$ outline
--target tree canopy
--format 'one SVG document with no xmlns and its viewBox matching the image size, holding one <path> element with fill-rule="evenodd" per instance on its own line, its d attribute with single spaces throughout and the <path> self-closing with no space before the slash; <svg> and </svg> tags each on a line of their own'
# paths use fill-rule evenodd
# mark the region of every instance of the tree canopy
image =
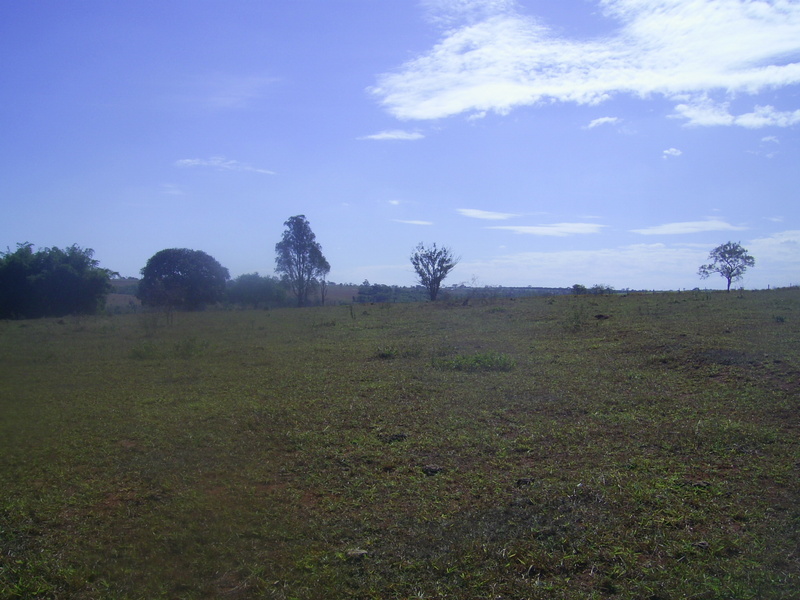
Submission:
<svg viewBox="0 0 800 600">
<path fill-rule="evenodd" d="M 755 259 L 749 255 L 746 249 L 742 247 L 739 243 L 728 242 L 713 249 L 710 253 L 708 258 L 711 262 L 700 267 L 698 273 L 703 280 L 716 273 L 727 280 L 727 290 L 729 293 L 732 282 L 740 281 L 744 274 L 749 267 L 753 267 L 755 263 Z"/>
<path fill-rule="evenodd" d="M 230 278 L 228 270 L 220 265 L 214 258 L 202 251 L 183 248 L 161 250 L 151 257 L 141 272 L 142 278 L 139 285 L 138 297 L 147 306 L 159 306 L 171 309 L 199 310 L 210 304 L 223 300 L 226 292 L 226 282 Z"/>
<path fill-rule="evenodd" d="M 445 247 L 437 248 L 435 243 L 430 247 L 425 247 L 424 243 L 420 243 L 412 254 L 410 259 L 420 284 L 426 288 L 431 301 L 435 301 L 438 295 L 441 283 L 458 263 L 459 259 L 455 257 L 451 249 Z"/>
<path fill-rule="evenodd" d="M 315 284 L 322 282 L 330 271 L 330 266 L 322 253 L 321 247 L 304 215 L 298 215 L 289 218 L 284 224 L 286 228 L 282 236 L 282 240 L 276 244 L 276 272 L 282 275 L 283 279 L 296 297 L 298 306 L 303 306 L 307 304 L 310 292 Z"/>
<path fill-rule="evenodd" d="M 31 318 L 77 314 L 91 314 L 102 308 L 107 294 L 111 288 L 109 281 L 117 273 L 99 267 L 99 262 L 93 258 L 93 250 L 73 245 L 62 250 L 56 247 L 33 250 L 33 243 L 19 243 L 16 250 L 0 253 L 0 318 Z"/>
</svg>

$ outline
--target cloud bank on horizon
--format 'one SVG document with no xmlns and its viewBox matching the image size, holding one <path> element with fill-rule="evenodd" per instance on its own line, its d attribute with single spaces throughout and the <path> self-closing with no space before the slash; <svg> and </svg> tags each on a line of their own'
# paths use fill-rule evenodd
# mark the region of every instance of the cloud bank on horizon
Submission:
<svg viewBox="0 0 800 600">
<path fill-rule="evenodd" d="M 524 13 L 516 0 L 428 0 L 424 3 L 430 20 L 442 30 L 440 42 L 395 71 L 381 75 L 370 91 L 391 114 L 402 120 L 432 120 L 463 114 L 478 117 L 490 112 L 506 114 L 518 107 L 556 102 L 593 106 L 620 94 L 642 98 L 661 96 L 675 103 L 674 116 L 690 126 L 788 127 L 800 123 L 800 110 L 783 110 L 770 105 L 754 105 L 751 111 L 732 115 L 733 99 L 800 83 L 800 63 L 794 62 L 800 55 L 800 3 L 787 0 L 596 0 L 597 7 L 613 26 L 611 32 L 588 39 L 572 39 L 549 27 L 542 19 Z M 589 127 L 615 122 L 612 117 L 595 120 Z"/>
</svg>

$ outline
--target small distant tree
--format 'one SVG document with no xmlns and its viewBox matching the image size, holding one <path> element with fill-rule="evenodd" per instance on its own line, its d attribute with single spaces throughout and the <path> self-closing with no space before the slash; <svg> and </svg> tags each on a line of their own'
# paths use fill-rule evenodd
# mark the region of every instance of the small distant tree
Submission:
<svg viewBox="0 0 800 600">
<path fill-rule="evenodd" d="M 574 284 L 571 289 L 572 289 L 572 293 L 576 295 L 585 295 L 589 293 L 589 292 L 588 288 L 584 285 L 580 284 Z"/>
<path fill-rule="evenodd" d="M 327 294 L 328 289 L 328 285 L 327 276 L 330 271 L 330 266 L 326 259 L 323 256 L 322 259 L 319 271 L 319 285 L 321 305 L 325 305 Z"/>
<path fill-rule="evenodd" d="M 322 253 L 321 247 L 304 215 L 298 215 L 289 218 L 284 224 L 286 228 L 283 234 L 282 239 L 275 247 L 276 255 L 276 272 L 282 274 L 283 278 L 297 299 L 297 305 L 302 307 L 307 304 L 309 295 L 314 286 L 318 284 L 320 279 L 324 280 L 330 270 L 330 266 Z"/>
<path fill-rule="evenodd" d="M 705 279 L 709 277 L 713 274 L 718 274 L 727 280 L 727 291 L 729 292 L 732 283 L 741 280 L 744 274 L 749 267 L 753 267 L 755 263 L 755 259 L 749 255 L 746 249 L 742 247 L 739 243 L 728 242 L 713 249 L 710 253 L 708 258 L 711 262 L 700 267 L 698 273 L 701 278 Z"/>
<path fill-rule="evenodd" d="M 161 250 L 150 258 L 145 267 L 141 269 L 142 278 L 139 285 L 137 296 L 146 306 L 163 307 L 168 309 L 200 310 L 208 304 L 212 304 L 225 299 L 226 283 L 230 277 L 227 269 L 223 267 L 212 257 L 203 251 L 178 248 Z"/>
<path fill-rule="evenodd" d="M 436 301 L 442 282 L 458 263 L 459 259 L 455 257 L 451 249 L 445 247 L 437 248 L 435 242 L 431 247 L 427 247 L 421 242 L 415 249 L 410 258 L 419 282 L 427 291 L 431 301 Z"/>
<path fill-rule="evenodd" d="M 613 286 L 602 284 L 595 284 L 588 292 L 595 295 L 614 294 L 614 290 Z"/>
</svg>

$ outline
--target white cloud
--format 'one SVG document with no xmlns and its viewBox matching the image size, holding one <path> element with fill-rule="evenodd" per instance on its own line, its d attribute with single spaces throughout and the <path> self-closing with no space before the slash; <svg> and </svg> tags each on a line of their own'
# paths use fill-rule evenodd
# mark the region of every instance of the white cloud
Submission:
<svg viewBox="0 0 800 600">
<path fill-rule="evenodd" d="M 235 160 L 231 160 L 220 156 L 216 156 L 208 159 L 182 159 L 175 162 L 176 166 L 184 168 L 191 167 L 210 167 L 218 170 L 235 171 L 251 172 L 274 175 L 274 172 L 266 169 L 257 168 L 245 163 L 241 163 Z"/>
<path fill-rule="evenodd" d="M 761 139 L 761 142 L 766 143 L 773 143 L 778 144 L 780 143 L 779 139 L 775 136 L 766 136 Z"/>
<path fill-rule="evenodd" d="M 472 218 L 488 220 L 504 220 L 520 216 L 515 214 L 487 211 L 476 209 L 457 209 L 457 212 L 464 216 Z"/>
<path fill-rule="evenodd" d="M 590 129 L 606 124 L 612 124 L 619 123 L 620 119 L 616 117 L 603 117 L 592 120 L 586 128 Z"/>
<path fill-rule="evenodd" d="M 425 137 L 422 133 L 416 132 L 411 132 L 400 130 L 391 130 L 389 131 L 385 131 L 370 135 L 360 137 L 359 140 L 392 140 L 411 141 L 421 139 Z"/>
<path fill-rule="evenodd" d="M 531 226 L 495 226 L 489 227 L 489 229 L 506 230 L 519 234 L 546 236 L 562 237 L 579 234 L 592 234 L 600 232 L 604 225 L 588 223 L 557 223 Z"/>
<path fill-rule="evenodd" d="M 475 23 L 498 13 L 513 12 L 516 7 L 516 0 L 422 0 L 421 4 L 425 9 L 428 20 L 434 24 L 446 29 L 465 23 Z"/>
<path fill-rule="evenodd" d="M 674 116 L 686 119 L 686 126 L 729 126 L 733 125 L 753 129 L 770 126 L 781 127 L 788 127 L 800 123 L 800 110 L 790 111 L 779 111 L 771 106 L 756 106 L 752 112 L 736 115 L 731 114 L 729 102 L 716 103 L 706 96 L 702 96 L 685 103 L 678 104 L 675 108 L 676 112 Z M 761 141 L 769 140 L 777 142 L 777 138 L 771 136 Z"/>
<path fill-rule="evenodd" d="M 749 253 L 756 258 L 756 266 L 763 260 L 783 263 L 788 267 L 793 268 L 797 279 L 795 283 L 800 284 L 800 230 L 790 230 L 773 234 L 767 237 L 754 239 L 747 242 L 746 247 Z"/>
<path fill-rule="evenodd" d="M 427 226 L 433 225 L 433 223 L 429 221 L 415 220 L 401 220 L 395 219 L 394 221 L 398 223 L 407 224 L 412 225 Z"/>
<path fill-rule="evenodd" d="M 745 230 L 747 227 L 735 226 L 723 221 L 716 219 L 709 219 L 702 221 L 670 223 L 641 229 L 635 229 L 630 231 L 643 235 L 669 235 L 690 234 L 714 231 L 738 231 Z"/>
<path fill-rule="evenodd" d="M 743 114 L 734 118 L 734 124 L 749 128 L 758 128 L 770 126 L 783 127 L 789 127 L 800 123 L 800 110 L 790 111 L 777 111 L 773 106 L 756 106 L 754 112 Z"/>
<path fill-rule="evenodd" d="M 776 233 L 769 236 L 750 240 L 743 244 L 756 261 L 755 266 L 746 274 L 746 282 L 751 286 L 756 287 L 800 285 L 800 230 L 790 230 Z"/>
<path fill-rule="evenodd" d="M 670 148 L 668 149 L 663 151 L 662 156 L 664 159 L 671 157 L 677 157 L 682 155 L 682 151 L 678 149 L 674 148 Z"/>
<path fill-rule="evenodd" d="M 618 93 L 644 97 L 655 94 L 677 99 L 681 96 L 698 96 L 699 100 L 680 100 L 678 114 L 693 124 L 732 124 L 746 127 L 787 126 L 800 121 L 800 112 L 780 112 L 771 107 L 758 107 L 752 112 L 733 118 L 724 106 L 704 106 L 702 100 L 707 93 L 748 94 L 800 83 L 800 64 L 786 59 L 800 53 L 800 3 L 787 0 L 761 1 L 719 0 L 596 0 L 603 11 L 620 25 L 614 34 L 592 39 L 569 39 L 544 25 L 539 19 L 521 14 L 521 9 L 509 1 L 452 0 L 427 3 L 438 7 L 437 22 L 447 25 L 439 42 L 430 50 L 403 65 L 400 69 L 380 76 L 371 91 L 392 114 L 401 119 L 437 119 L 458 114 L 491 111 L 504 114 L 517 107 L 551 101 L 597 104 Z"/>
</svg>

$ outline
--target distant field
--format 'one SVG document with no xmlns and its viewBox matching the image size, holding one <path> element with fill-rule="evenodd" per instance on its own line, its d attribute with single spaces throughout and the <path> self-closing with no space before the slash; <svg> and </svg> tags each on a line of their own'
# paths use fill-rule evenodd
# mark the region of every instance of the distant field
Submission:
<svg viewBox="0 0 800 600">
<path fill-rule="evenodd" d="M 139 599 L 273 598 L 624 599 L 795 600 L 800 584 L 800 288 L 756 292 L 544 297 L 429 304 L 346 305 L 321 308 L 162 314 L 141 312 L 111 316 L 0 322 L 0 598 Z"/>
</svg>

